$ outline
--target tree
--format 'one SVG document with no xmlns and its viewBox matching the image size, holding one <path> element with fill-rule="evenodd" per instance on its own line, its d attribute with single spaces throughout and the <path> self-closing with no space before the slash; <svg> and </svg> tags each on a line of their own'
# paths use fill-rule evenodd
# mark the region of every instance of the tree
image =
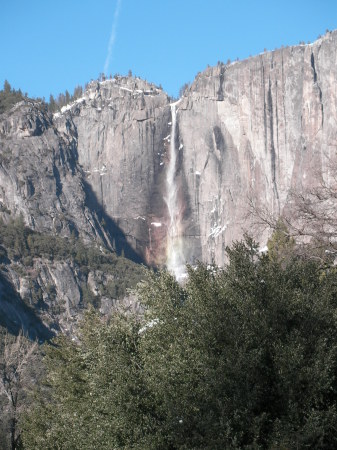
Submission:
<svg viewBox="0 0 337 450">
<path fill-rule="evenodd" d="M 72 98 L 72 100 L 75 100 L 81 97 L 82 97 L 83 93 L 83 89 L 81 85 L 80 87 L 79 85 L 75 87 L 74 90 Z"/>
<path fill-rule="evenodd" d="M 58 108 L 57 104 L 52 94 L 50 94 L 49 103 L 49 111 L 52 113 L 56 112 Z"/>
<path fill-rule="evenodd" d="M 281 261 L 285 259 L 288 260 L 294 255 L 295 245 L 295 240 L 290 234 L 288 229 L 284 222 L 280 218 L 276 224 L 272 235 L 268 241 L 267 245 L 268 251 L 268 257 L 275 260 Z"/>
<path fill-rule="evenodd" d="M 4 92 L 8 94 L 9 93 L 11 92 L 11 87 L 10 83 L 6 80 L 4 82 L 4 89 L 3 87 Z"/>
<path fill-rule="evenodd" d="M 309 186 L 291 190 L 288 196 L 287 205 L 283 210 L 281 217 L 274 214 L 264 208 L 258 205 L 258 199 L 254 198 L 249 198 L 249 211 L 248 215 L 258 227 L 266 227 L 272 230 L 277 230 L 281 221 L 287 229 L 287 234 L 293 238 L 298 245 L 302 243 L 302 250 L 305 254 L 309 250 L 310 256 L 324 260 L 327 256 L 336 257 L 337 253 L 337 220 L 335 212 L 337 207 L 337 162 L 325 154 L 325 169 L 321 172 L 315 171 L 311 179 Z"/>
<path fill-rule="evenodd" d="M 186 93 L 190 86 L 190 83 L 184 83 L 179 90 L 179 98 L 181 98 Z"/>
<path fill-rule="evenodd" d="M 134 321 L 121 316 L 114 317 L 111 324 L 102 323 L 91 309 L 81 327 L 79 344 L 61 335 L 47 350 L 46 363 L 48 374 L 46 382 L 46 391 L 41 391 L 34 409 L 27 416 L 24 425 L 24 444 L 29 449 L 59 448 L 64 449 L 121 448 L 131 448 L 136 443 L 141 444 L 147 425 L 141 418 L 147 407 L 143 399 L 146 395 L 141 377 L 138 344 L 140 337 L 138 333 L 139 325 Z"/>
<path fill-rule="evenodd" d="M 61 336 L 47 351 L 47 401 L 43 394 L 25 421 L 23 439 L 27 449 L 61 448 L 84 449 L 95 448 L 173 449 L 312 448 L 329 449 L 337 446 L 336 420 L 337 416 L 337 323 L 336 317 L 337 275 L 334 267 L 324 268 L 316 261 L 295 255 L 283 258 L 259 255 L 257 243 L 247 238 L 246 242 L 236 243 L 228 250 L 229 264 L 223 269 L 210 265 L 199 264 L 188 268 L 188 280 L 183 287 L 167 272 L 149 273 L 138 289 L 138 296 L 145 308 L 144 316 L 118 315 L 109 323 L 103 322 L 91 311 L 81 326 L 78 342 Z"/>
<path fill-rule="evenodd" d="M 293 213 L 287 219 L 291 227 L 293 234 L 303 238 L 310 239 L 312 243 L 316 248 L 326 250 L 336 255 L 337 249 L 337 221 L 335 212 L 337 205 L 337 190 L 336 186 L 337 178 L 335 175 L 336 171 L 336 164 L 330 164 L 329 170 L 330 174 L 329 180 L 321 179 L 319 184 L 313 187 L 305 189 L 301 192 L 293 191 L 291 197 L 293 208 Z"/>
<path fill-rule="evenodd" d="M 239 243 L 229 250 L 229 266 L 223 270 L 203 265 L 189 271 L 189 280 L 182 290 L 166 276 L 145 286 L 142 295 L 150 305 L 148 323 L 156 323 L 147 332 L 143 341 L 144 369 L 162 421 L 157 431 L 167 448 L 173 443 L 172 448 L 276 448 L 300 448 L 312 445 L 317 448 L 331 448 L 336 445 L 337 433 L 333 431 L 336 414 L 336 385 L 333 374 L 336 367 L 336 322 L 330 315 L 335 310 L 336 274 L 332 271 L 321 272 L 319 263 L 297 257 L 289 258 L 286 265 L 277 258 L 258 255 L 257 246 L 250 240 L 245 244 Z"/>
<path fill-rule="evenodd" d="M 66 98 L 64 94 L 62 93 L 58 95 L 57 104 L 58 102 L 59 108 L 61 108 L 66 105 Z"/>
<path fill-rule="evenodd" d="M 23 99 L 23 96 L 21 90 L 16 91 L 15 89 L 12 89 L 10 83 L 6 80 L 5 79 L 4 86 L 4 87 L 2 91 L 0 91 L 0 114 L 4 112 Z"/>
<path fill-rule="evenodd" d="M 69 93 L 67 89 L 65 92 L 65 104 L 68 104 L 69 103 L 71 98 Z"/>
<path fill-rule="evenodd" d="M 22 332 L 14 338 L 7 334 L 5 334 L 2 352 L 0 356 L 0 372 L 1 376 L 0 389 L 0 393 L 4 395 L 7 400 L 7 406 L 6 410 L 9 421 L 10 449 L 12 450 L 19 448 L 21 440 L 21 435 L 18 426 L 18 421 L 24 407 L 24 398 L 27 389 L 32 383 L 30 370 L 29 366 L 36 361 L 37 342 L 32 342 L 24 336 Z"/>
</svg>

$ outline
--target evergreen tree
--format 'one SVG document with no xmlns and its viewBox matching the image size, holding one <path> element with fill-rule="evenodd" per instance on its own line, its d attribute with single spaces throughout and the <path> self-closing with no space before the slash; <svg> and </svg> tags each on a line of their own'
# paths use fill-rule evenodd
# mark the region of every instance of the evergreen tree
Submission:
<svg viewBox="0 0 337 450">
<path fill-rule="evenodd" d="M 291 236 L 287 227 L 281 219 L 279 219 L 276 224 L 275 229 L 271 237 L 268 241 L 267 245 L 268 249 L 268 254 L 269 258 L 274 259 L 281 260 L 288 259 L 294 254 L 295 246 L 295 239 Z"/>
<path fill-rule="evenodd" d="M 71 103 L 70 102 L 70 95 L 67 89 L 65 92 L 65 104 Z"/>
<path fill-rule="evenodd" d="M 22 100 L 23 96 L 21 90 L 16 91 L 15 89 L 12 89 L 10 83 L 6 80 L 5 79 L 4 86 L 4 87 L 2 91 L 0 91 L 0 114 L 11 108 L 13 106 L 18 102 Z"/>
<path fill-rule="evenodd" d="M 57 101 L 58 104 L 60 109 L 64 106 L 66 105 L 66 98 L 64 94 L 62 93 L 60 94 L 59 95 Z"/>
<path fill-rule="evenodd" d="M 11 87 L 10 83 L 6 80 L 4 82 L 4 87 L 3 89 L 6 94 L 9 94 L 11 91 Z"/>
<path fill-rule="evenodd" d="M 27 449 L 57 448 L 62 449 L 114 448 L 119 449 L 175 449 L 310 448 L 329 449 L 337 447 L 337 383 L 335 375 L 337 371 L 337 274 L 334 268 L 324 268 L 315 261 L 290 255 L 286 259 L 259 254 L 257 245 L 248 238 L 245 243 L 237 243 L 228 251 L 229 265 L 223 269 L 202 264 L 190 269 L 186 286 L 181 286 L 167 272 L 153 273 L 139 286 L 138 295 L 145 308 L 143 319 L 130 315 L 115 316 L 110 323 L 103 323 L 91 311 L 82 325 L 78 343 L 62 336 L 47 351 L 47 397 L 43 392 L 38 395 L 39 402 L 26 418 L 23 437 Z"/>
<path fill-rule="evenodd" d="M 80 86 L 76 86 L 74 89 L 74 94 L 73 92 L 72 100 L 75 100 L 81 97 L 82 97 L 83 91 L 82 87 Z"/>
<path fill-rule="evenodd" d="M 52 346 L 47 349 L 46 364 L 48 370 L 47 385 L 53 387 L 46 397 L 41 396 L 33 411 L 28 415 L 24 426 L 25 434 L 25 447 L 35 449 L 57 448 L 68 449 L 119 448 L 131 448 L 135 442 L 142 442 L 145 424 L 141 423 L 144 405 L 141 399 L 147 394 L 142 388 L 143 383 L 139 375 L 140 358 L 137 344 L 139 340 L 138 327 L 136 321 L 129 321 L 120 316 L 114 318 L 111 325 L 102 324 L 91 309 L 87 315 L 81 329 L 81 341 L 79 345 L 63 337 L 58 338 Z"/>
<path fill-rule="evenodd" d="M 52 113 L 56 112 L 58 108 L 55 100 L 52 94 L 50 94 L 49 103 L 49 111 Z"/>
</svg>

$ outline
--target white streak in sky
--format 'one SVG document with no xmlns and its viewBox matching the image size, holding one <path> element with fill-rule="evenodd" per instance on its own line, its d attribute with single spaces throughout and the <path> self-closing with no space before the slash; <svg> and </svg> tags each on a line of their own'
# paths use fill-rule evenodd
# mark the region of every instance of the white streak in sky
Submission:
<svg viewBox="0 0 337 450">
<path fill-rule="evenodd" d="M 122 0 L 117 0 L 116 8 L 114 14 L 111 32 L 109 41 L 107 54 L 104 66 L 104 74 L 108 75 L 107 74 L 112 54 L 113 47 L 116 39 L 116 35 L 117 25 L 120 9 L 121 3 Z"/>
</svg>

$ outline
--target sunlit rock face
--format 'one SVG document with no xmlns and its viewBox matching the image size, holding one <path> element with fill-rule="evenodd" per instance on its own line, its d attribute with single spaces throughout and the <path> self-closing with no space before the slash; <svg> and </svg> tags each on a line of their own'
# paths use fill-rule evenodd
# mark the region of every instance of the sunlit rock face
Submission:
<svg viewBox="0 0 337 450">
<path fill-rule="evenodd" d="M 181 265 L 182 261 L 193 262 L 198 259 L 223 264 L 225 260 L 225 247 L 243 236 L 244 231 L 253 232 L 263 246 L 268 233 L 253 229 L 247 214 L 249 198 L 276 215 L 289 207 L 289 191 L 313 185 L 321 178 L 330 176 L 328 167 L 336 152 L 337 138 L 337 58 L 336 54 L 337 32 L 332 32 L 310 45 L 301 45 L 264 53 L 240 62 L 209 68 L 199 75 L 172 110 L 172 100 L 160 88 L 134 77 L 119 77 L 101 82 L 91 82 L 82 97 L 52 117 L 46 113 L 35 103 L 21 103 L 0 117 L 0 146 L 1 154 L 0 181 L 0 216 L 5 217 L 22 214 L 27 225 L 38 230 L 68 235 L 74 232 L 89 240 L 101 241 L 130 257 L 155 265 Z M 174 247 L 170 234 L 173 215 L 178 221 L 179 247 Z M 179 254 L 178 264 L 172 256 Z M 175 152 L 173 165 L 172 148 Z"/>
<path fill-rule="evenodd" d="M 87 205 L 82 183 L 82 171 L 77 162 L 77 145 L 76 130 L 72 122 L 68 118 L 64 120 L 64 130 L 56 127 L 52 117 L 48 114 L 40 103 L 31 101 L 27 101 L 19 103 L 6 113 L 0 115 L 0 217 L 6 221 L 21 215 L 29 227 L 38 231 L 55 233 L 63 236 L 80 235 L 87 241 L 97 240 L 102 233 L 94 212 L 90 211 Z"/>
<path fill-rule="evenodd" d="M 219 264 L 224 263 L 224 248 L 234 240 L 242 238 L 244 231 L 254 232 L 262 244 L 266 237 L 262 230 L 253 230 L 251 221 L 247 218 L 248 198 L 252 199 L 267 210 L 278 216 L 288 206 L 290 189 L 298 190 L 316 183 L 323 177 L 329 177 L 329 165 L 337 150 L 337 58 L 336 54 L 337 34 L 335 30 L 313 44 L 290 47 L 259 55 L 244 61 L 210 68 L 199 74 L 181 102 L 177 114 L 177 121 L 179 129 L 179 143 L 182 153 L 180 171 L 184 180 L 185 197 L 189 201 L 185 208 L 189 211 L 185 231 L 186 239 L 185 248 L 189 259 L 215 260 Z"/>
<path fill-rule="evenodd" d="M 165 263 L 166 229 L 164 225 L 166 218 L 166 205 L 164 200 L 165 170 L 169 145 L 171 115 L 168 96 L 160 89 L 142 80 L 128 77 L 119 77 L 99 83 L 95 81 L 89 85 L 82 102 L 78 102 L 77 111 L 69 110 L 78 135 L 78 160 L 85 174 L 85 181 L 93 192 L 89 199 L 91 207 L 97 210 L 98 215 L 104 211 L 105 216 L 112 219 L 116 227 L 110 231 L 114 241 L 126 238 L 129 245 L 149 264 L 161 264 Z M 104 225 L 109 228 L 109 222 Z M 158 226 L 152 224 L 163 224 Z"/>
<path fill-rule="evenodd" d="M 165 266 L 181 281 L 185 275 L 184 263 L 199 260 L 222 264 L 226 263 L 225 248 L 248 231 L 265 247 L 268 231 L 253 226 L 253 219 L 248 216 L 249 201 L 277 216 L 286 211 L 292 214 L 291 191 L 299 192 L 323 182 L 336 182 L 337 152 L 337 31 L 326 35 L 311 45 L 301 45 L 264 53 L 244 61 L 210 68 L 199 74 L 180 100 L 170 99 L 161 89 L 138 78 L 121 77 L 89 84 L 82 97 L 52 116 L 40 102 L 24 101 L 0 115 L 0 218 L 6 221 L 21 215 L 26 225 L 37 231 L 64 236 L 79 236 L 86 242 L 97 243 L 100 250 L 105 246 L 133 259 L 155 266 Z M 51 332 L 63 331 L 72 333 L 83 305 L 83 282 L 96 297 L 100 285 L 108 285 L 115 277 L 94 269 L 87 274 L 71 261 L 56 261 L 34 257 L 24 272 L 8 261 L 0 272 L 0 324 L 17 331 L 20 324 L 34 336 L 50 337 Z M 117 300 L 102 296 L 101 311 L 106 315 Z M 130 297 L 123 302 L 130 306 L 134 300 Z"/>
</svg>

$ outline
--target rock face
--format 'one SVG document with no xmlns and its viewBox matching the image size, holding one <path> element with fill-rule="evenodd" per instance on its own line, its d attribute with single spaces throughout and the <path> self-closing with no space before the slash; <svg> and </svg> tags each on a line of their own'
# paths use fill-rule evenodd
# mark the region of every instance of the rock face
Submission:
<svg viewBox="0 0 337 450">
<path fill-rule="evenodd" d="M 336 153 L 337 145 L 337 31 L 327 35 L 313 44 L 286 48 L 260 55 L 244 61 L 210 68 L 198 76 L 180 103 L 177 118 L 179 125 L 179 145 L 182 149 L 180 170 L 181 185 L 186 201 L 185 234 L 187 255 L 189 259 L 196 257 L 206 261 L 212 258 L 219 264 L 224 263 L 224 247 L 234 239 L 241 238 L 245 230 L 251 231 L 251 225 L 247 217 L 249 197 L 275 215 L 281 214 L 288 205 L 289 191 L 293 189 L 298 191 L 329 175 L 328 167 Z M 267 236 L 259 233 L 257 237 L 263 243 Z"/>
<path fill-rule="evenodd" d="M 56 128 L 50 116 L 42 109 L 40 104 L 28 101 L 19 103 L 7 113 L 0 116 L 0 203 L 1 215 L 4 220 L 8 220 L 8 216 L 17 216 L 22 215 L 28 226 L 39 231 L 46 231 L 68 236 L 72 233 L 80 234 L 88 240 L 102 234 L 100 227 L 94 212 L 90 211 L 86 203 L 86 193 L 84 189 L 82 172 L 77 162 L 77 142 L 76 131 L 71 121 L 67 119 L 64 124 L 65 128 L 64 132 Z"/>
<path fill-rule="evenodd" d="M 234 240 L 241 238 L 245 230 L 251 231 L 251 223 L 246 218 L 249 198 L 277 215 L 288 207 L 289 191 L 312 185 L 321 177 L 327 176 L 329 161 L 336 151 L 337 139 L 337 54 L 337 34 L 336 30 L 310 45 L 301 45 L 264 53 L 241 62 L 213 67 L 198 75 L 176 107 L 175 149 L 177 153 L 177 163 L 175 176 L 180 219 L 183 231 L 184 253 L 187 261 L 213 259 L 219 264 L 224 264 L 224 248 Z M 35 102 L 17 104 L 11 111 L 0 116 L 0 194 L 2 217 L 21 214 L 30 227 L 63 235 L 78 234 L 87 240 L 96 240 L 136 260 L 143 260 L 150 264 L 165 264 L 167 237 L 170 225 L 166 203 L 167 191 L 166 178 L 169 159 L 172 118 L 169 97 L 160 89 L 138 78 L 117 77 L 111 80 L 90 83 L 82 98 L 51 117 Z M 260 231 L 256 237 L 263 243 L 267 236 Z"/>
<path fill-rule="evenodd" d="M 162 189 L 165 172 L 164 161 L 167 148 L 167 141 L 170 134 L 170 112 L 168 96 L 161 90 L 139 79 L 122 78 L 91 83 L 77 109 L 71 108 L 66 116 L 70 115 L 76 128 L 78 136 L 78 160 L 85 174 L 85 182 L 90 188 L 89 206 L 101 217 L 105 217 L 105 226 L 114 241 L 113 246 L 122 245 L 123 238 L 143 258 L 149 263 L 164 262 L 162 256 L 166 253 L 157 242 L 155 236 L 151 236 L 151 222 L 161 221 L 165 214 L 165 206 Z M 156 244 L 150 243 L 151 238 Z M 60 121 L 65 119 L 61 116 Z"/>
<path fill-rule="evenodd" d="M 81 311 L 82 300 L 80 287 L 85 279 L 76 266 L 70 261 L 51 261 L 44 259 L 36 259 L 30 268 L 22 266 L 20 271 L 16 265 L 10 265 L 0 279 L 0 285 L 4 286 L 0 306 L 0 313 L 6 318 L 7 326 L 15 332 L 15 327 L 21 327 L 33 337 L 48 338 L 60 331 L 71 334 Z M 12 289 L 12 296 L 8 295 Z"/>
</svg>

